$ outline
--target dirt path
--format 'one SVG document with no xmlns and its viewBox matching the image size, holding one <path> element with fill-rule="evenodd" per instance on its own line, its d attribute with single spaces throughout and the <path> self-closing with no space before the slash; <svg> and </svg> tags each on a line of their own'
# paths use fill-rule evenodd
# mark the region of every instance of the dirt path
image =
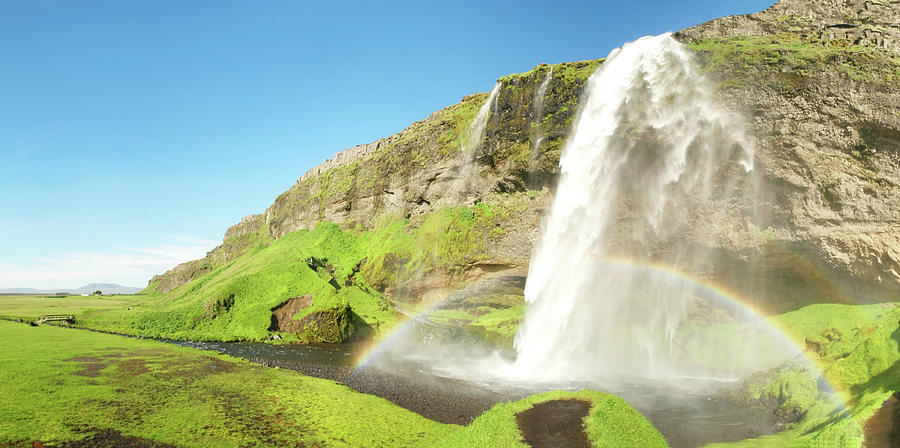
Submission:
<svg viewBox="0 0 900 448">
<path fill-rule="evenodd" d="M 116 430 L 109 429 L 105 430 L 101 430 L 87 438 L 77 441 L 65 442 L 57 446 L 61 448 L 100 448 L 111 447 L 144 448 L 176 448 L 172 445 L 166 444 L 138 437 L 125 436 Z"/>
<path fill-rule="evenodd" d="M 884 402 L 881 408 L 866 422 L 865 433 L 865 443 L 867 448 L 896 448 L 900 447 L 900 392 L 897 392 Z"/>
<path fill-rule="evenodd" d="M 583 420 L 587 415 L 590 409 L 590 403 L 582 400 L 554 400 L 535 404 L 532 408 L 517 414 L 517 422 L 520 430 L 528 444 L 534 448 L 592 448 L 583 429 Z"/>
</svg>

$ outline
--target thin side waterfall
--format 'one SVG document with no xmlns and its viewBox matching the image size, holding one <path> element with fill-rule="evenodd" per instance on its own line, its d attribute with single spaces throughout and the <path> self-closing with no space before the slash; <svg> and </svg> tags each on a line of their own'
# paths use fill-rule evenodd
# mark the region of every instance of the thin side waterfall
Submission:
<svg viewBox="0 0 900 448">
<path fill-rule="evenodd" d="M 461 160 L 456 177 L 444 195 L 446 197 L 455 196 L 457 200 L 470 200 L 476 192 L 473 186 L 473 179 L 479 174 L 480 170 L 475 158 L 483 139 L 487 123 L 494 108 L 501 83 L 498 81 L 490 92 L 486 101 L 482 104 L 464 136 L 461 146 Z"/>
<path fill-rule="evenodd" d="M 480 107 L 467 132 L 462 147 L 463 153 L 470 155 L 481 144 L 488 119 L 495 103 L 497 95 L 499 91 L 501 83 L 497 82 L 490 92 L 489 96 L 485 103 Z"/>
<path fill-rule="evenodd" d="M 729 360 L 706 358 L 714 355 L 702 345 L 686 353 L 687 344 L 678 340 L 682 328 L 698 309 L 711 309 L 715 304 L 692 282 L 685 281 L 677 272 L 690 272 L 704 263 L 704 256 L 686 236 L 705 223 L 710 208 L 748 194 L 742 183 L 753 166 L 753 143 L 744 135 L 742 120 L 715 104 L 710 83 L 701 75 L 690 53 L 668 34 L 640 39 L 612 52 L 604 64 L 588 79 L 585 98 L 560 160 L 561 174 L 554 203 L 533 256 L 525 290 L 527 313 L 514 342 L 518 357 L 511 368 L 516 376 L 552 381 L 627 376 L 658 378 L 700 377 L 709 374 L 708 365 L 731 365 Z M 719 235 L 713 224 L 699 236 L 712 245 Z M 725 352 L 738 357 L 728 345 L 730 341 L 719 341 Z M 641 268 L 662 265 L 667 268 Z"/>
<path fill-rule="evenodd" d="M 544 138 L 544 128 L 542 120 L 543 119 L 544 99 L 551 80 L 553 76 L 553 69 L 551 66 L 550 69 L 539 86 L 534 98 L 533 107 L 532 127 L 533 131 L 531 151 L 531 159 L 534 160 L 537 156 L 539 147 Z"/>
</svg>

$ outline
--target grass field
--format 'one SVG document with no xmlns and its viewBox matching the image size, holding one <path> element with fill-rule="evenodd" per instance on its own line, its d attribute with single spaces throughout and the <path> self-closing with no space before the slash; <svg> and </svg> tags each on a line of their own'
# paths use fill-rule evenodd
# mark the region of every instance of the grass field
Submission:
<svg viewBox="0 0 900 448">
<path fill-rule="evenodd" d="M 425 446 L 455 431 L 457 427 L 435 423 L 374 396 L 360 394 L 333 382 L 260 366 L 225 356 L 215 355 L 156 342 L 49 326 L 34 327 L 0 320 L 5 349 L 0 354 L 0 442 L 56 442 L 83 438 L 97 430 L 114 429 L 127 436 L 136 436 L 180 446 L 255 446 L 273 442 L 279 446 Z"/>
<path fill-rule="evenodd" d="M 141 297 L 124 295 L 104 296 L 52 296 L 0 295 L 0 318 L 16 319 L 20 318 L 27 321 L 35 320 L 39 315 L 50 314 L 73 314 L 79 319 L 91 317 L 109 310 L 124 310 L 142 301 Z"/>
<path fill-rule="evenodd" d="M 238 359 L 157 342 L 85 331 L 0 321 L 4 350 L 0 351 L 0 445 L 30 446 L 35 439 L 47 444 L 90 438 L 112 431 L 124 438 L 137 437 L 176 446 L 197 447 L 261 446 L 398 447 L 460 446 L 477 447 L 521 447 L 513 413 L 540 401 L 561 398 L 582 398 L 594 404 L 586 423 L 589 437 L 599 446 L 624 446 L 632 440 L 649 440 L 664 447 L 658 434 L 642 416 L 616 397 L 597 392 L 552 393 L 493 408 L 463 433 L 461 427 L 433 422 L 379 398 L 359 393 L 330 381 L 302 376 L 294 372 L 264 367 Z M 638 439 L 627 428 L 641 428 Z"/>
<path fill-rule="evenodd" d="M 0 441 L 23 442 L 34 439 L 54 441 L 81 438 L 94 429 L 114 429 L 122 433 L 185 446 L 229 446 L 261 444 L 267 440 L 312 441 L 337 446 L 370 446 L 351 436 L 361 430 L 393 446 L 521 446 L 513 420 L 515 413 L 530 406 L 522 403 L 495 407 L 463 430 L 429 421 L 377 398 L 360 394 L 331 382 L 258 366 L 231 358 L 153 342 L 48 326 L 33 328 L 24 324 L 0 322 L 5 347 L 0 357 Z M 749 405 L 767 403 L 781 412 L 803 414 L 803 418 L 777 435 L 717 446 L 750 447 L 861 446 L 863 424 L 889 396 L 900 389 L 900 308 L 897 304 L 864 305 L 815 305 L 774 317 L 773 321 L 795 340 L 806 342 L 825 377 L 842 395 L 845 406 L 830 400 L 815 380 L 815 372 L 789 367 L 751 379 L 743 391 Z M 50 312 L 103 315 L 104 310 L 122 311 L 147 297 L 3 297 L 0 315 L 30 317 Z M 360 427 L 361 420 L 347 416 L 359 411 L 373 427 Z M 607 402 L 602 393 L 590 399 L 596 403 Z M 647 443 L 652 446 L 652 433 L 646 433 Z"/>
</svg>

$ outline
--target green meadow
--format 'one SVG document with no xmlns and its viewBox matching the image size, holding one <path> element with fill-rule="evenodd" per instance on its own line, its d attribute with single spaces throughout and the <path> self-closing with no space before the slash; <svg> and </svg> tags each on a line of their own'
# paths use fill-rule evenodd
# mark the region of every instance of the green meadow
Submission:
<svg viewBox="0 0 900 448">
<path fill-rule="evenodd" d="M 96 430 L 114 429 L 124 436 L 142 437 L 179 446 L 257 446 L 272 440 L 284 445 L 367 446 L 523 446 L 514 419 L 517 412 L 550 395 L 495 407 L 464 428 L 433 422 L 376 397 L 361 394 L 334 383 L 235 359 L 155 342 L 43 325 L 35 328 L 22 323 L 0 322 L 4 345 L 0 365 L 4 402 L 0 416 L 0 442 L 59 441 L 83 439 Z M 153 286 L 136 296 L 0 296 L 0 317 L 28 322 L 43 314 L 75 314 L 75 326 L 139 336 L 202 340 L 271 340 L 271 309 L 291 297 L 312 293 L 314 297 L 310 312 L 347 304 L 353 313 L 354 339 L 380 339 L 402 320 L 402 313 L 416 312 L 415 305 L 391 299 L 382 291 L 438 269 L 451 271 L 477 262 L 489 233 L 509 210 L 487 204 L 474 207 L 449 208 L 415 225 L 405 220 L 391 221 L 371 231 L 345 230 L 327 222 L 273 241 L 262 238 L 244 254 L 185 285 L 163 294 Z M 763 406 L 779 417 L 794 416 L 779 434 L 714 447 L 862 446 L 864 423 L 900 385 L 900 309 L 897 304 L 857 305 L 819 304 L 776 316 L 771 321 L 806 351 L 820 372 L 798 365 L 788 365 L 750 377 L 737 393 L 747 406 Z M 507 348 L 525 310 L 520 295 L 491 296 L 491 307 L 465 301 L 457 307 L 426 310 L 424 316 L 437 324 L 461 326 L 487 343 Z M 585 428 L 597 447 L 626 435 L 597 429 L 595 422 L 613 419 L 642 427 L 649 425 L 634 411 L 598 391 L 578 394 L 595 404 Z M 382 260 L 377 266 L 393 266 L 392 272 L 359 268 L 368 257 Z M 637 435 L 641 445 L 656 446 L 658 434 L 648 430 Z M 303 335 L 284 333 L 282 342 L 308 342 Z M 837 399 L 815 379 L 821 374 L 838 393 Z M 711 326 L 709 335 L 729 329 Z M 362 408 L 366 418 L 356 418 Z"/>
<path fill-rule="evenodd" d="M 0 354 L 0 444 L 29 447 L 35 440 L 45 444 L 88 439 L 98 430 L 113 430 L 123 438 L 137 437 L 154 442 L 187 447 L 317 446 L 352 447 L 429 447 L 433 446 L 522 447 L 514 422 L 514 413 L 542 400 L 576 398 L 593 403 L 586 422 L 590 438 L 597 441 L 595 446 L 621 446 L 636 441 L 650 441 L 652 446 L 665 446 L 659 434 L 644 418 L 617 397 L 597 392 L 551 393 L 496 407 L 466 428 L 431 421 L 377 397 L 356 392 L 332 381 L 304 376 L 291 371 L 263 367 L 244 360 L 152 341 L 50 326 L 31 327 L 26 324 L 0 321 L 5 348 Z"/>
<path fill-rule="evenodd" d="M 374 396 L 362 394 L 330 381 L 307 377 L 294 372 L 264 367 L 240 359 L 157 342 L 45 325 L 33 327 L 23 323 L 0 321 L 5 346 L 0 357 L 0 386 L 4 404 L 0 409 L 0 441 L 23 446 L 33 440 L 56 442 L 88 438 L 97 430 L 113 429 L 124 437 L 138 437 L 179 446 L 258 446 L 273 442 L 281 446 L 425 446 L 524 447 L 515 422 L 515 414 L 540 401 L 562 398 L 586 399 L 594 404 L 584 426 L 595 446 L 664 446 L 657 432 L 638 413 L 613 396 L 591 391 L 544 394 L 513 403 L 497 405 L 464 428 L 431 421 Z M 800 365 L 788 365 L 750 377 L 738 392 L 748 406 L 767 406 L 777 414 L 802 416 L 778 434 L 714 447 L 763 447 L 862 446 L 864 424 L 890 395 L 900 388 L 900 307 L 896 304 L 854 306 L 822 304 L 776 316 L 773 321 L 796 341 L 805 341 L 810 348 L 807 354 L 838 394 L 837 398 L 815 379 L 820 373 Z M 55 311 L 85 315 L 89 310 L 123 312 L 117 307 L 138 307 L 148 296 L 120 297 L 16 297 L 0 310 L 1 315 L 27 318 L 41 314 L 51 303 Z"/>
<path fill-rule="evenodd" d="M 143 298 L 125 295 L 103 296 L 65 296 L 43 295 L 32 296 L 26 295 L 0 295 L 0 318 L 15 319 L 22 319 L 26 321 L 36 320 L 38 316 L 49 314 L 72 314 L 82 319 L 90 317 L 100 313 L 112 310 L 125 310 L 132 305 L 141 302 Z"/>
</svg>

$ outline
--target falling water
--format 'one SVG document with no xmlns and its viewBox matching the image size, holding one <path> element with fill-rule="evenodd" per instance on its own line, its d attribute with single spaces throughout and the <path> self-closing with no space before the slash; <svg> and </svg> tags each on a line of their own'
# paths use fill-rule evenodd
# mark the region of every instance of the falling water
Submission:
<svg viewBox="0 0 900 448">
<path fill-rule="evenodd" d="M 679 329 L 708 304 L 691 285 L 655 271 L 632 268 L 627 264 L 610 262 L 612 258 L 648 260 L 688 272 L 703 262 L 703 255 L 687 243 L 686 235 L 705 221 L 708 207 L 743 194 L 740 182 L 753 167 L 753 144 L 744 136 L 740 119 L 716 105 L 709 82 L 699 73 L 690 53 L 668 34 L 640 39 L 612 52 L 604 64 L 589 78 L 581 110 L 560 159 L 561 175 L 551 213 L 532 260 L 525 291 L 528 310 L 514 342 L 518 355 L 513 368 L 519 376 L 553 381 L 625 375 L 667 379 L 708 374 L 677 340 Z M 711 244 L 720 235 L 713 229 L 701 235 Z"/>
<path fill-rule="evenodd" d="M 443 195 L 446 198 L 453 198 L 454 203 L 467 202 L 478 194 L 476 180 L 480 172 L 481 167 L 475 162 L 477 151 L 483 139 L 487 123 L 495 104 L 501 85 L 499 80 L 490 92 L 486 101 L 482 104 L 464 136 L 461 146 L 461 159 L 454 179 Z"/>
<path fill-rule="evenodd" d="M 485 103 L 480 107 L 467 132 L 462 147 L 463 153 L 470 155 L 478 146 L 482 141 L 487 122 L 499 91 L 501 83 L 497 82 L 491 91 Z"/>
<path fill-rule="evenodd" d="M 551 67 L 541 83 L 535 95 L 533 110 L 534 111 L 532 119 L 534 133 L 532 137 L 531 158 L 535 159 L 538 153 L 539 147 L 543 139 L 544 135 L 543 115 L 544 101 L 548 87 L 553 75 L 553 68 Z"/>
</svg>

